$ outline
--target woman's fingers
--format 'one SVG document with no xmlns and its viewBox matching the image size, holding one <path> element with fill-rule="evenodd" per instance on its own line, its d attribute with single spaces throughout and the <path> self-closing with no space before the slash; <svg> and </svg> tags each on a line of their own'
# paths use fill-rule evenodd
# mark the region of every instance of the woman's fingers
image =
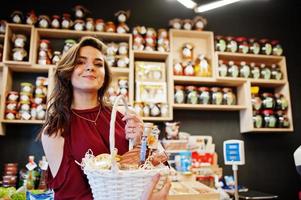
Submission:
<svg viewBox="0 0 301 200">
<path fill-rule="evenodd" d="M 143 194 L 141 200 L 150 200 L 151 197 L 153 193 L 153 191 L 160 178 L 160 174 L 156 174 L 153 178 L 152 176 L 152 179 L 150 183 L 149 183 L 145 189 Z"/>
</svg>

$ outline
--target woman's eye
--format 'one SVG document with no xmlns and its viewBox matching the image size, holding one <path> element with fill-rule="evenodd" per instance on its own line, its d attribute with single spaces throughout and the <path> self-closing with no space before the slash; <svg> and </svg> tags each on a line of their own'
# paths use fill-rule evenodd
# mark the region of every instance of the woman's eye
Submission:
<svg viewBox="0 0 301 200">
<path fill-rule="evenodd" d="M 103 67 L 103 63 L 96 63 L 94 64 L 98 67 Z"/>
<path fill-rule="evenodd" d="M 80 65 L 84 64 L 84 61 L 80 60 L 77 60 L 77 63 L 75 64 Z"/>
</svg>

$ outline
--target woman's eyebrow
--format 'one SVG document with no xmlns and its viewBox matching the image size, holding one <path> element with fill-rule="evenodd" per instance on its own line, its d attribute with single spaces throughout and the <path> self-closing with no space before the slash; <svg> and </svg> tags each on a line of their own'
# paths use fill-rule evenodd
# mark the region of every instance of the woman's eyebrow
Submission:
<svg viewBox="0 0 301 200">
<path fill-rule="evenodd" d="M 87 57 L 83 56 L 79 56 L 78 58 L 80 59 L 84 59 L 87 60 Z"/>
<path fill-rule="evenodd" d="M 99 61 L 104 62 L 104 58 L 95 58 L 95 61 Z"/>
</svg>

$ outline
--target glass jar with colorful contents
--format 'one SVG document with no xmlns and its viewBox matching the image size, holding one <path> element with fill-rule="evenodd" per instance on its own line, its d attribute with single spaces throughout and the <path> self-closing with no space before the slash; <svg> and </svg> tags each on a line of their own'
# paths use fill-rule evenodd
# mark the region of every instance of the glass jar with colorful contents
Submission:
<svg viewBox="0 0 301 200">
<path fill-rule="evenodd" d="M 219 60 L 219 68 L 218 69 L 220 78 L 221 77 L 226 77 L 228 74 L 228 67 L 226 64 L 225 65 L 223 60 Z"/>
<path fill-rule="evenodd" d="M 255 110 L 253 110 L 253 127 L 256 128 L 262 128 L 263 124 L 263 118 L 260 112 L 261 111 Z"/>
<path fill-rule="evenodd" d="M 210 90 L 208 87 L 200 87 L 198 88 L 199 94 L 199 103 L 202 104 L 210 104 L 211 99 Z"/>
<path fill-rule="evenodd" d="M 279 65 L 275 64 L 272 64 L 271 67 L 271 78 L 275 80 L 281 80 L 283 76 L 283 75 L 280 69 Z"/>
<path fill-rule="evenodd" d="M 236 96 L 231 88 L 224 88 L 222 89 L 223 93 L 223 104 L 226 105 L 236 105 Z"/>
<path fill-rule="evenodd" d="M 259 79 L 260 77 L 260 68 L 253 62 L 250 63 L 251 71 L 251 78 L 255 79 Z"/>
<path fill-rule="evenodd" d="M 197 93 L 196 86 L 186 86 L 185 88 L 186 92 L 187 102 L 189 104 L 197 104 L 198 102 L 198 95 Z"/>
<path fill-rule="evenodd" d="M 260 48 L 261 50 L 259 42 L 254 38 L 250 38 L 249 41 L 249 52 L 253 54 L 259 54 L 260 52 Z"/>
<path fill-rule="evenodd" d="M 215 47 L 216 51 L 218 51 L 222 52 L 226 51 L 227 45 L 226 46 L 226 41 L 223 36 L 217 35 L 219 36 L 215 36 Z"/>
<path fill-rule="evenodd" d="M 267 55 L 271 55 L 272 53 L 272 49 L 273 51 L 272 45 L 268 39 L 262 39 L 260 40 L 261 50 L 261 54 Z"/>
<path fill-rule="evenodd" d="M 284 96 L 284 95 L 279 93 L 275 93 L 274 95 L 276 104 L 275 107 L 276 110 L 283 110 L 283 111 L 287 110 L 288 106 L 288 101 Z"/>
<path fill-rule="evenodd" d="M 235 61 L 229 61 L 228 64 L 228 72 L 229 76 L 233 78 L 237 78 L 239 75 L 239 67 L 233 62 Z"/>
<path fill-rule="evenodd" d="M 247 40 L 247 38 L 243 37 L 237 37 L 236 40 L 238 44 L 238 52 L 241 53 L 247 54 L 249 51 L 249 44 Z"/>
<path fill-rule="evenodd" d="M 271 79 L 271 70 L 270 68 L 266 66 L 267 65 L 263 63 L 260 65 L 260 69 L 261 73 L 260 71 L 261 77 L 262 79 L 269 80 Z"/>
<path fill-rule="evenodd" d="M 249 65 L 244 61 L 243 61 L 241 62 L 240 63 L 240 77 L 247 78 L 249 78 L 251 73 L 251 69 Z"/>
<path fill-rule="evenodd" d="M 263 109 L 274 109 L 275 107 L 275 101 L 274 97 L 272 93 L 271 93 L 266 92 L 262 94 L 262 101 Z"/>
<path fill-rule="evenodd" d="M 277 119 L 273 110 L 267 109 L 265 110 L 263 110 L 264 128 L 276 128 L 277 123 Z"/>
<path fill-rule="evenodd" d="M 185 103 L 185 97 L 184 86 L 180 85 L 175 85 L 174 100 L 174 102 L 178 104 L 182 104 Z"/>
<path fill-rule="evenodd" d="M 278 123 L 277 126 L 279 128 L 289 128 L 290 124 L 289 118 L 288 117 L 285 113 L 284 111 L 280 110 L 278 111 L 277 112 L 277 116 L 276 114 Z"/>
<path fill-rule="evenodd" d="M 233 53 L 237 52 L 238 48 L 238 45 L 234 37 L 230 36 L 229 36 L 226 38 L 227 42 L 227 52 L 231 52 Z"/>
<path fill-rule="evenodd" d="M 217 105 L 222 105 L 223 101 L 223 94 L 221 90 L 221 88 L 217 87 L 212 87 L 211 90 L 211 96 L 212 104 Z"/>
<path fill-rule="evenodd" d="M 271 41 L 272 46 L 273 50 L 272 49 L 272 54 L 276 56 L 281 56 L 283 53 L 283 49 L 281 45 L 278 40 L 275 40 Z"/>
<path fill-rule="evenodd" d="M 262 100 L 259 94 L 257 93 L 252 93 L 251 102 L 252 102 L 252 106 L 253 110 L 256 110 L 257 111 L 261 109 L 262 107 Z"/>
</svg>

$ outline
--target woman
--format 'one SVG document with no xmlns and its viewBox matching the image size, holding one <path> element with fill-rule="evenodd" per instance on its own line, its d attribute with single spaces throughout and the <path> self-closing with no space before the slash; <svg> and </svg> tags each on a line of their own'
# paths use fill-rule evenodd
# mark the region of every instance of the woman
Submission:
<svg viewBox="0 0 301 200">
<path fill-rule="evenodd" d="M 55 190 L 55 200 L 79 199 L 82 200 L 89 200 L 93 199 L 89 184 L 86 177 L 81 169 L 74 161 L 80 162 L 89 148 L 96 155 L 103 153 L 109 153 L 109 126 L 111 111 L 110 107 L 105 104 L 104 96 L 110 83 L 111 76 L 110 71 L 104 57 L 103 52 L 105 45 L 97 39 L 92 37 L 85 37 L 77 44 L 72 47 L 62 58 L 58 64 L 54 77 L 55 81 L 55 86 L 50 101 L 47 118 L 41 134 L 42 143 L 44 151 L 49 163 L 50 172 L 49 175 L 49 186 Z M 137 147 L 128 152 L 128 139 L 133 139 L 138 145 L 142 131 L 143 123 L 136 115 L 132 114 L 124 116 L 118 112 L 116 119 L 115 135 L 116 140 L 115 144 L 119 155 L 122 155 L 122 159 L 124 163 L 136 162 L 139 157 Z M 155 194 L 151 193 L 153 186 L 157 179 L 155 176 L 150 185 L 144 194 L 143 199 L 165 199 L 171 183 L 168 183 L 159 193 Z"/>
</svg>

